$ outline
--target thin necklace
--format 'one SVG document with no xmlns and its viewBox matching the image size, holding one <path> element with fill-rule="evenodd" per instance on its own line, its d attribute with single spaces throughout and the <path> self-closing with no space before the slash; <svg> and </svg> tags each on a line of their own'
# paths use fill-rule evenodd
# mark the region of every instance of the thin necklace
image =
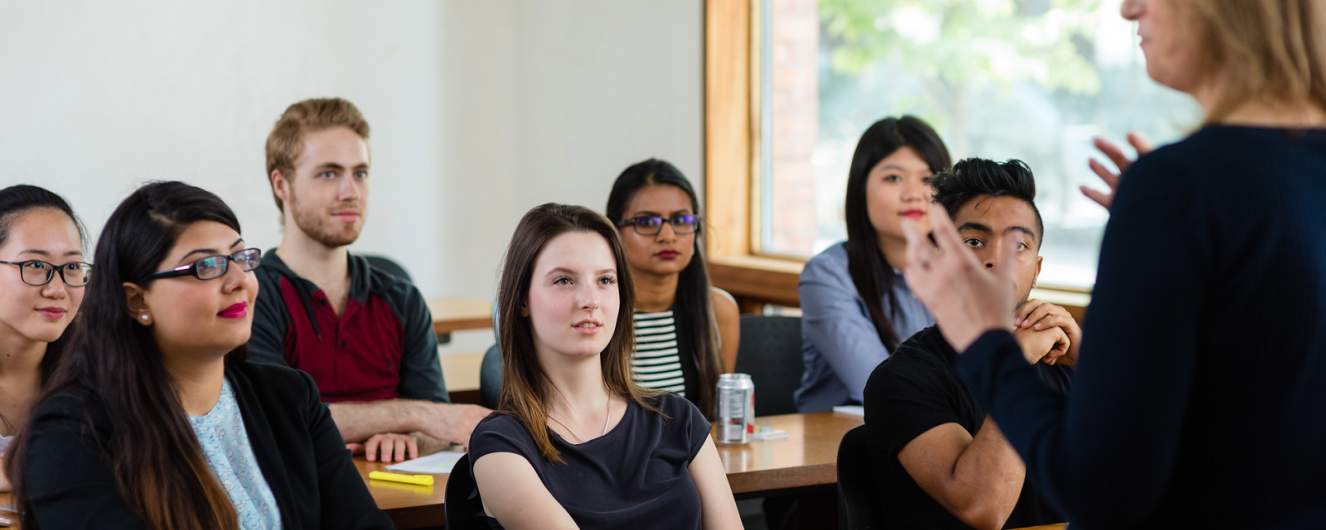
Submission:
<svg viewBox="0 0 1326 530">
<path fill-rule="evenodd" d="M 585 443 L 585 439 L 581 438 L 575 431 L 549 413 L 548 418 L 555 422 L 566 430 L 575 440 L 577 444 Z M 609 395 L 605 404 L 605 418 L 599 437 L 603 436 L 606 432 L 610 410 L 611 396 Z"/>
</svg>

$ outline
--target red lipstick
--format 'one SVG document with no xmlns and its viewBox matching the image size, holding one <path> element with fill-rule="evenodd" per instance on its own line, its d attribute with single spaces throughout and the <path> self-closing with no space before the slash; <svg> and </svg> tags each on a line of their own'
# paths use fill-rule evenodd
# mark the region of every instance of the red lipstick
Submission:
<svg viewBox="0 0 1326 530">
<path fill-rule="evenodd" d="M 238 302 L 217 313 L 221 318 L 235 319 L 244 318 L 247 314 L 247 309 L 248 305 L 247 302 Z"/>
</svg>

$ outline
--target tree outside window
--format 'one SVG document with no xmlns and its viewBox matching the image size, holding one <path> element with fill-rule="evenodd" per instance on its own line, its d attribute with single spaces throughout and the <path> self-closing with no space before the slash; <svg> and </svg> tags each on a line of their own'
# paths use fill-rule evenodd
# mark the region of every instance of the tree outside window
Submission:
<svg viewBox="0 0 1326 530">
<path fill-rule="evenodd" d="M 848 167 L 856 141 L 869 123 L 888 115 L 914 114 L 935 125 L 955 158 L 1024 159 L 1037 175 L 1038 203 L 1046 222 L 1042 284 L 1088 289 L 1094 281 L 1097 252 L 1107 213 L 1078 194 L 1077 185 L 1097 183 L 1086 162 L 1094 153 L 1089 140 L 1096 135 L 1119 141 L 1127 131 L 1137 131 L 1160 143 L 1175 140 L 1199 124 L 1200 112 L 1189 100 L 1148 80 L 1133 25 L 1119 17 L 1120 0 L 762 0 L 760 24 L 760 104 L 758 244 L 762 254 L 808 256 L 845 237 L 842 208 Z"/>
</svg>

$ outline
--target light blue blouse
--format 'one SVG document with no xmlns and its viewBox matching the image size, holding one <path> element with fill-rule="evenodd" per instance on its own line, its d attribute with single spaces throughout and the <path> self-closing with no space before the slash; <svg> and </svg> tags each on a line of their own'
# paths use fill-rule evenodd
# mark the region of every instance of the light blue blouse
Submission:
<svg viewBox="0 0 1326 530">
<path fill-rule="evenodd" d="M 188 418 L 200 443 L 205 457 L 212 471 L 226 491 L 238 516 L 240 528 L 244 530 L 280 529 L 282 525 L 279 509 L 269 486 L 258 465 L 249 440 L 238 405 L 228 381 L 224 379 L 219 401 L 207 415 Z"/>
<path fill-rule="evenodd" d="M 868 311 L 849 274 L 847 253 L 843 243 L 836 243 L 808 261 L 799 279 L 798 288 L 802 313 L 802 357 L 804 368 L 801 383 L 794 396 L 798 409 L 803 412 L 824 411 L 840 404 L 861 403 L 864 387 L 871 372 L 891 354 L 879 337 Z M 891 321 L 901 341 L 934 323 L 928 311 L 912 294 L 901 274 L 891 271 L 894 275 L 894 292 L 898 316 Z M 892 316 L 896 312 L 882 301 L 885 315 Z"/>
</svg>

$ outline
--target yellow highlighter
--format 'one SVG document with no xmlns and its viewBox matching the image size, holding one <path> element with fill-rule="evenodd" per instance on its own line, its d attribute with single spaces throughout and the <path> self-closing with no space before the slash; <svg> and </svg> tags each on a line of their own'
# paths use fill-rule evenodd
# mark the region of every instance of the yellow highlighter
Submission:
<svg viewBox="0 0 1326 530">
<path fill-rule="evenodd" d="M 369 478 L 373 480 L 379 480 L 409 484 L 424 486 L 434 486 L 434 477 L 431 475 L 415 475 L 403 474 L 380 471 L 370 471 Z"/>
</svg>

